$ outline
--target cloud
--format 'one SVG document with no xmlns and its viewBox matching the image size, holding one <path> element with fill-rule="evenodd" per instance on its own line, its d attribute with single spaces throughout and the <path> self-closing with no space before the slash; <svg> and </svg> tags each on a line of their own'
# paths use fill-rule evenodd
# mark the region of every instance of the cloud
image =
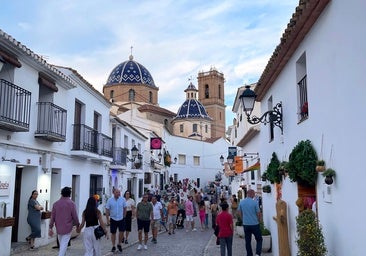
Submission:
<svg viewBox="0 0 366 256">
<path fill-rule="evenodd" d="M 133 45 L 133 58 L 149 70 L 159 88 L 159 105 L 176 112 L 185 99 L 184 89 L 188 86 L 188 77 L 193 77 L 193 83 L 197 86 L 197 74 L 201 71 L 206 71 L 214 67 L 225 75 L 225 96 L 227 106 L 232 105 L 238 86 L 257 81 L 297 5 L 299 0 L 287 0 L 275 1 L 271 0 L 189 1 L 162 0 L 156 1 L 120 1 L 78 0 L 52 1 L 40 0 L 38 1 L 24 1 L 21 5 L 15 1 L 7 1 L 2 4 L 3 13 L 9 14 L 0 16 L 1 29 L 23 43 L 38 54 L 47 56 L 50 63 L 74 68 L 88 81 L 101 91 L 112 69 L 120 63 L 127 60 Z M 232 119 L 226 119 L 230 125 Z M 227 107 L 227 114 L 232 109 Z"/>
</svg>

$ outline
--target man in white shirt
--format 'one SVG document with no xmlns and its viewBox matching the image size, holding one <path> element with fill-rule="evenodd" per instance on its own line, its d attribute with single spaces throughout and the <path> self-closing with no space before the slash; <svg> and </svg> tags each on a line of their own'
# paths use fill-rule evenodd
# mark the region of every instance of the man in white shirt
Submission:
<svg viewBox="0 0 366 256">
<path fill-rule="evenodd" d="M 153 211 L 153 219 L 151 223 L 152 233 L 153 235 L 152 242 L 156 244 L 157 242 L 158 227 L 160 224 L 160 219 L 161 221 L 163 214 L 162 209 L 162 205 L 158 200 L 157 202 L 157 198 L 155 195 L 152 197 Z"/>
</svg>

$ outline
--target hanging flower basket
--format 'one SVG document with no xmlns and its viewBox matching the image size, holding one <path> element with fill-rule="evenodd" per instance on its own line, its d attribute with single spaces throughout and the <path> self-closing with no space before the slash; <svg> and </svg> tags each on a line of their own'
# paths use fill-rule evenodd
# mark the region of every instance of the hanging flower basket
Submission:
<svg viewBox="0 0 366 256">
<path fill-rule="evenodd" d="M 317 172 L 321 172 L 325 171 L 326 167 L 325 166 L 325 161 L 323 160 L 319 160 L 317 161 L 316 170 Z"/>
<path fill-rule="evenodd" d="M 49 211 L 44 211 L 42 212 L 41 213 L 41 219 L 47 219 L 51 218 L 51 212 Z"/>
<path fill-rule="evenodd" d="M 5 227 L 13 226 L 15 222 L 15 218 L 13 217 L 9 217 L 5 218 L 0 218 L 0 228 Z"/>
</svg>

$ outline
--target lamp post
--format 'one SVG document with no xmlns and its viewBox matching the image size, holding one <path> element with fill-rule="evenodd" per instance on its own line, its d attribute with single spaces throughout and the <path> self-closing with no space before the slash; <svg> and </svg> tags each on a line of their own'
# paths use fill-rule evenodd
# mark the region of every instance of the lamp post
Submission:
<svg viewBox="0 0 366 256">
<path fill-rule="evenodd" d="M 239 97 L 242 103 L 243 109 L 245 113 L 247 116 L 247 121 L 251 124 L 255 124 L 262 123 L 266 125 L 268 123 L 273 123 L 273 124 L 281 129 L 281 134 L 283 134 L 283 130 L 282 109 L 282 102 L 276 104 L 273 108 L 273 110 L 270 110 L 266 112 L 260 117 L 254 116 L 250 117 L 251 114 L 253 110 L 256 97 L 257 96 L 253 90 L 251 90 L 249 85 L 248 85 L 244 87 L 246 88 L 243 92 Z"/>
<path fill-rule="evenodd" d="M 134 162 L 136 158 L 139 154 L 139 151 L 137 147 L 136 146 L 135 144 L 131 150 L 132 158 L 132 162 Z"/>
</svg>

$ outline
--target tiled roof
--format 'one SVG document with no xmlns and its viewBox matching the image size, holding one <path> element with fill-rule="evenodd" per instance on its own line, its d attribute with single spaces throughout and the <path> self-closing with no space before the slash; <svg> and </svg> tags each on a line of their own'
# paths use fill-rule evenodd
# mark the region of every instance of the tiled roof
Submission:
<svg viewBox="0 0 366 256">
<path fill-rule="evenodd" d="M 106 86 L 110 85 L 119 84 L 145 84 L 152 87 L 156 87 L 153 78 L 148 70 L 144 66 L 137 62 L 133 60 L 133 56 L 131 55 L 128 61 L 123 62 L 116 66 L 112 71 L 109 76 L 107 81 Z"/>
<path fill-rule="evenodd" d="M 256 92 L 258 101 L 261 101 L 264 96 L 278 76 L 292 55 L 310 30 L 329 2 L 331 0 L 300 0 L 295 12 L 289 22 L 281 38 L 280 43 L 275 49 L 264 70 L 260 78 L 254 91 Z"/>
<path fill-rule="evenodd" d="M 174 120 L 183 119 L 201 119 L 212 120 L 212 119 L 207 113 L 204 107 L 198 100 L 194 99 L 187 99 L 181 106 Z"/>
<path fill-rule="evenodd" d="M 176 114 L 173 112 L 169 110 L 153 105 L 147 104 L 145 104 L 137 108 L 141 112 L 150 112 L 160 114 L 169 117 L 174 117 Z"/>
</svg>

